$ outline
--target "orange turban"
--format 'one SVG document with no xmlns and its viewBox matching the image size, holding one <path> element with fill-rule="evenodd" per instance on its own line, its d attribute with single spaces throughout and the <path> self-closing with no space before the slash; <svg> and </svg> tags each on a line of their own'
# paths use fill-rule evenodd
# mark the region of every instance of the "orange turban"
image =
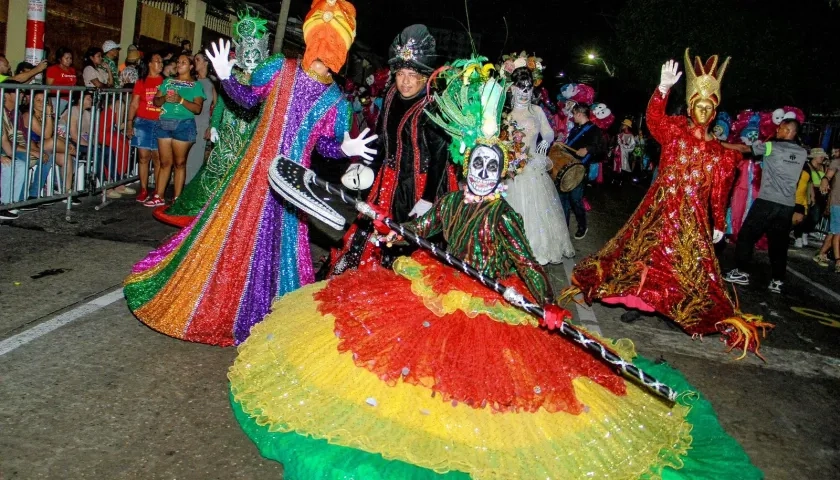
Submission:
<svg viewBox="0 0 840 480">
<path fill-rule="evenodd" d="M 303 24 L 303 34 L 306 48 L 303 60 L 303 68 L 309 68 L 313 61 L 320 59 L 332 72 L 338 72 L 345 62 L 347 54 L 356 34 L 356 11 L 354 6 L 346 0 L 314 0 L 310 11 L 305 18 Z"/>
</svg>

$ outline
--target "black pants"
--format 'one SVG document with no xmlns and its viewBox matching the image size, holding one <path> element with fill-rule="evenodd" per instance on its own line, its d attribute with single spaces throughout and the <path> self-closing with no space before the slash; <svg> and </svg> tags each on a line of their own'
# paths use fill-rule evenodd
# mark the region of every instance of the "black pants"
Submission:
<svg viewBox="0 0 840 480">
<path fill-rule="evenodd" d="M 791 229 L 794 207 L 780 204 L 762 199 L 756 199 L 750 209 L 738 235 L 736 247 L 736 256 L 737 268 L 744 272 L 751 262 L 755 244 L 765 233 L 768 239 L 770 260 L 773 280 L 783 280 L 786 272 L 787 253 L 789 245 L 789 233 Z"/>
</svg>

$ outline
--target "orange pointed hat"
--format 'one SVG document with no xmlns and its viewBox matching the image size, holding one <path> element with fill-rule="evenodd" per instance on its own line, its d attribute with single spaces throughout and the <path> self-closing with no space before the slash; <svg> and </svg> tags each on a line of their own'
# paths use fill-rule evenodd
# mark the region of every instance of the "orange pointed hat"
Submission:
<svg viewBox="0 0 840 480">
<path fill-rule="evenodd" d="M 710 100 L 716 108 L 720 103 L 721 97 L 721 82 L 729 61 L 731 57 L 727 57 L 719 67 L 718 64 L 719 59 L 718 55 L 711 56 L 704 64 L 697 55 L 692 64 L 688 48 L 686 48 L 685 53 L 686 89 L 686 101 L 690 108 L 697 100 L 704 99 Z"/>
<path fill-rule="evenodd" d="M 303 67 L 308 69 L 314 60 L 321 60 L 332 72 L 338 72 L 346 61 L 347 54 L 356 36 L 356 11 L 354 6 L 346 0 L 314 0 L 312 6 L 303 23 L 303 34 L 306 48 L 303 60 Z"/>
</svg>

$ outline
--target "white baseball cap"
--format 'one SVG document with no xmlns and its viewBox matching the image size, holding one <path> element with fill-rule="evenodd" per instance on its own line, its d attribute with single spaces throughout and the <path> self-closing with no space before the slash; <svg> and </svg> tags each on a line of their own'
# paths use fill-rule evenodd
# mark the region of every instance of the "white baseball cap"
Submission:
<svg viewBox="0 0 840 480">
<path fill-rule="evenodd" d="M 120 45 L 115 42 L 111 40 L 108 40 L 103 43 L 102 48 L 103 52 L 106 53 L 112 50 L 117 49 L 121 49 Z"/>
</svg>

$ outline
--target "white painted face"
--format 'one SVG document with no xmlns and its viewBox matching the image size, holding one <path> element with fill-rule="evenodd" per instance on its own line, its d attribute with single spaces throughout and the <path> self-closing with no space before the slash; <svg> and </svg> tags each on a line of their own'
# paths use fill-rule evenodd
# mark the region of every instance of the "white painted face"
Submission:
<svg viewBox="0 0 840 480">
<path fill-rule="evenodd" d="M 471 193 L 478 196 L 486 196 L 493 192 L 499 184 L 501 175 L 502 163 L 499 153 L 497 150 L 487 146 L 480 145 L 472 150 L 469 161 L 467 184 Z"/>
<path fill-rule="evenodd" d="M 527 85 L 524 89 L 517 86 L 512 86 L 511 91 L 514 103 L 519 105 L 524 104 L 530 103 L 533 89 Z"/>
<path fill-rule="evenodd" d="M 779 125 L 782 121 L 784 118 L 785 113 L 783 109 L 782 108 L 778 108 L 772 112 L 772 120 L 775 125 Z"/>
<path fill-rule="evenodd" d="M 597 103 L 592 106 L 592 112 L 595 117 L 600 120 L 606 119 L 611 114 L 611 110 L 603 103 Z"/>
</svg>

